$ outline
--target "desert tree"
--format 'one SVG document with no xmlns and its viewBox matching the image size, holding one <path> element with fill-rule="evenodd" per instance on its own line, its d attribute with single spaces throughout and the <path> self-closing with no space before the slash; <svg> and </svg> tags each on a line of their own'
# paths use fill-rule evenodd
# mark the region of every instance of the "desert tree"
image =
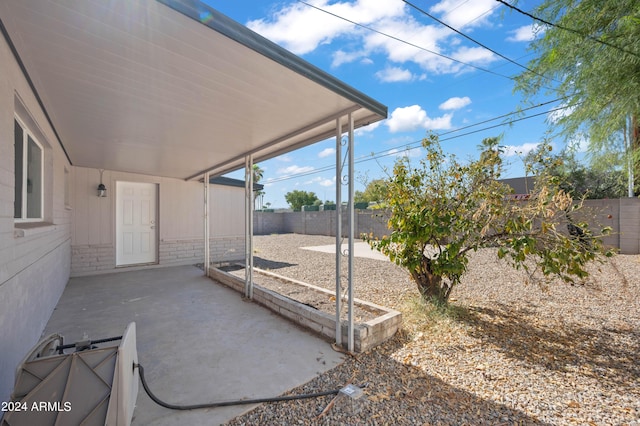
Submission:
<svg viewBox="0 0 640 426">
<path fill-rule="evenodd" d="M 527 201 L 518 201 L 511 198 L 512 188 L 499 181 L 503 166 L 498 138 L 485 139 L 482 143 L 483 150 L 478 160 L 462 162 L 452 155 L 444 155 L 436 136 L 432 135 L 424 139 L 423 144 L 426 154 L 416 166 L 406 156 L 397 161 L 387 181 L 386 199 L 389 234 L 379 239 L 369 235 L 362 236 L 373 247 L 407 270 L 425 300 L 439 304 L 446 304 L 453 288 L 459 283 L 467 268 L 471 252 L 484 247 L 495 247 L 497 257 L 505 259 L 515 268 L 523 268 L 531 273 L 539 271 L 542 277 L 558 277 L 567 282 L 574 282 L 587 276 L 585 264 L 607 253 L 603 248 L 600 237 L 609 230 L 604 229 L 597 234 L 592 232 L 587 223 L 574 221 L 583 205 L 561 189 L 556 178 L 543 172 L 554 160 L 548 154 L 549 144 L 538 151 L 538 155 L 530 158 L 529 170 L 536 167 L 539 172 L 535 185 Z M 580 230 L 580 237 L 567 232 L 569 225 Z"/>
</svg>

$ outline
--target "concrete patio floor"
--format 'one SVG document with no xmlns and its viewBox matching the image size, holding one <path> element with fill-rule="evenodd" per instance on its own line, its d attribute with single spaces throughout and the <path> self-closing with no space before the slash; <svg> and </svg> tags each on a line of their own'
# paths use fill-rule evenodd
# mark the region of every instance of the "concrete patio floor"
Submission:
<svg viewBox="0 0 640 426">
<path fill-rule="evenodd" d="M 239 294 L 205 277 L 200 269 L 190 266 L 179 267 L 159 268 L 75 278 L 71 279 L 45 329 L 44 335 L 56 332 L 63 335 L 67 344 L 80 340 L 85 332 L 93 340 L 121 335 L 129 322 L 136 321 L 138 357 L 152 392 L 167 403 L 190 404 L 277 396 L 312 379 L 317 375 L 338 365 L 344 358 L 332 350 L 330 344 L 256 304 L 243 301 Z M 220 425 L 256 406 L 252 405 L 188 411 L 173 411 L 157 405 L 148 397 L 140 384 L 133 425 Z M 345 384 L 335 384 L 337 389 Z"/>
</svg>

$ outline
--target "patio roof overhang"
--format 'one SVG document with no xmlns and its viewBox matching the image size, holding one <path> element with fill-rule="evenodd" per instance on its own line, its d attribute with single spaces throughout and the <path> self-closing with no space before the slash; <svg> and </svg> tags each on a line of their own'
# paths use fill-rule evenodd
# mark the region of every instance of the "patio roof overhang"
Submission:
<svg viewBox="0 0 640 426">
<path fill-rule="evenodd" d="M 186 179 L 199 179 L 207 170 L 214 176 L 243 167 L 246 155 L 251 154 L 256 162 L 335 136 L 337 119 L 351 113 L 356 128 L 387 118 L 387 108 L 383 105 L 200 2 L 191 0 L 3 0 L 0 4 L 0 27 L 31 84 L 71 163 L 80 166 Z"/>
</svg>

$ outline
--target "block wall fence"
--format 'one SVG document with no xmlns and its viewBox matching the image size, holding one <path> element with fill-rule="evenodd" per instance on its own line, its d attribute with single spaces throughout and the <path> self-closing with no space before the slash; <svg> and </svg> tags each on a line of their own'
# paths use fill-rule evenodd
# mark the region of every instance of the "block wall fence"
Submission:
<svg viewBox="0 0 640 426">
<path fill-rule="evenodd" d="M 586 200 L 584 204 L 591 228 L 596 230 L 603 226 L 610 226 L 614 232 L 603 240 L 607 246 L 619 249 L 621 254 L 640 254 L 640 198 L 623 198 L 619 199 Z M 335 236 L 337 211 L 303 211 L 301 212 L 254 212 L 254 235 L 265 235 L 281 233 L 295 233 L 313 235 Z M 357 238 L 363 233 L 372 234 L 377 237 L 390 234 L 384 212 L 373 210 L 355 210 L 355 234 Z M 343 235 L 347 236 L 348 228 L 347 212 L 343 209 L 342 222 Z M 573 218 L 575 220 L 584 220 L 585 216 Z"/>
</svg>

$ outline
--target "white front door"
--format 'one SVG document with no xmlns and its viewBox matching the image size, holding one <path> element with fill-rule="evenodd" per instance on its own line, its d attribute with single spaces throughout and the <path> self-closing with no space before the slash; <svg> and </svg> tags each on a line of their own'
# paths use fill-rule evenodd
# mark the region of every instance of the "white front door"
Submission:
<svg viewBox="0 0 640 426">
<path fill-rule="evenodd" d="M 157 184 L 151 183 L 127 182 L 116 182 L 116 266 L 157 263 L 157 215 L 156 211 L 157 201 Z"/>
</svg>

